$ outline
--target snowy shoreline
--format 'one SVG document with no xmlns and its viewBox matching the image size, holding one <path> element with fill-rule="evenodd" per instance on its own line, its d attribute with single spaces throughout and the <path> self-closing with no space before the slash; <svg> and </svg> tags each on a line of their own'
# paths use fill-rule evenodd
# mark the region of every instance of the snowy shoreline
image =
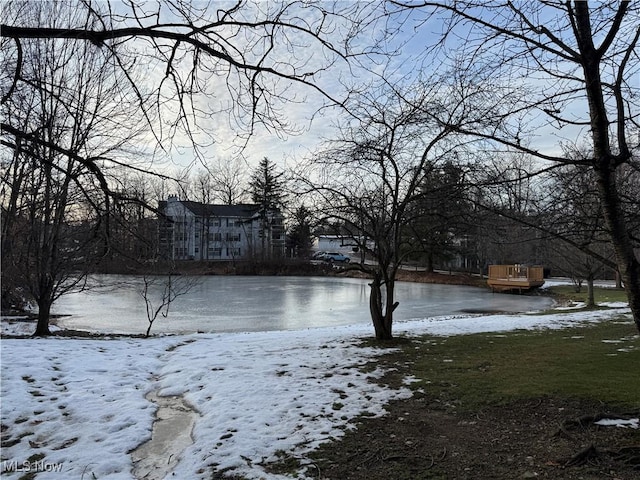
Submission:
<svg viewBox="0 0 640 480">
<path fill-rule="evenodd" d="M 260 465 L 284 451 L 302 458 L 321 443 L 338 438 L 353 427 L 350 421 L 362 414 L 373 416 L 385 415 L 384 406 L 390 401 L 412 395 L 407 387 L 394 391 L 369 380 L 385 372 L 363 373 L 361 368 L 385 350 L 362 346 L 362 340 L 373 337 L 373 327 L 363 324 L 292 331 L 177 335 L 145 338 L 123 337 L 85 338 L 57 336 L 43 339 L 3 338 L 0 343 L 2 366 L 3 478 L 19 478 L 25 471 L 24 463 L 31 459 L 28 468 L 38 469 L 37 479 L 90 478 L 135 479 L 131 452 L 150 439 L 158 406 L 147 397 L 154 392 L 161 396 L 180 396 L 196 413 L 191 444 L 184 449 L 167 478 L 209 479 L 213 469 L 228 469 L 247 478 L 285 478 L 265 473 Z M 602 321 L 630 312 L 627 305 L 615 305 L 616 309 L 574 312 L 569 310 L 549 315 L 462 315 L 394 323 L 396 335 L 454 335 L 522 329 L 561 328 Z"/>
</svg>

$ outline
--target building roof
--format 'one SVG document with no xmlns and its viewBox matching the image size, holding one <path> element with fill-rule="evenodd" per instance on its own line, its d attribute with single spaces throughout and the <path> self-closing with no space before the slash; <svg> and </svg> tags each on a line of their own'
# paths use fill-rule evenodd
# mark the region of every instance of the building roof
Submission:
<svg viewBox="0 0 640 480">
<path fill-rule="evenodd" d="M 225 205 L 211 204 L 204 204 L 199 202 L 189 201 L 181 201 L 182 204 L 196 216 L 205 217 L 227 217 L 250 218 L 257 214 L 260 209 L 260 205 L 254 204 Z"/>
<path fill-rule="evenodd" d="M 260 204 L 238 204 L 234 205 L 220 204 L 204 204 L 200 202 L 184 200 L 179 200 L 175 197 L 170 196 L 167 201 L 161 200 L 158 204 L 160 212 L 167 212 L 168 204 L 178 203 L 188 210 L 197 217 L 206 218 L 238 218 L 249 219 L 259 217 L 262 207 Z M 269 213 L 275 216 L 282 217 L 281 209 L 270 209 Z"/>
</svg>

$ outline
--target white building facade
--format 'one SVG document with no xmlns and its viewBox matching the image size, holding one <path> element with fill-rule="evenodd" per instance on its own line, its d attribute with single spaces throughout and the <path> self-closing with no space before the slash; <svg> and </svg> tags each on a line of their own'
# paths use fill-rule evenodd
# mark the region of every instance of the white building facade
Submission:
<svg viewBox="0 0 640 480">
<path fill-rule="evenodd" d="M 284 218 L 279 210 L 264 211 L 260 205 L 252 204 L 228 205 L 205 204 L 197 202 L 183 200 L 170 196 L 167 200 L 160 202 L 159 209 L 162 215 L 159 221 L 159 246 L 165 257 L 175 260 L 214 260 L 267 259 L 283 257 L 285 247 Z"/>
</svg>

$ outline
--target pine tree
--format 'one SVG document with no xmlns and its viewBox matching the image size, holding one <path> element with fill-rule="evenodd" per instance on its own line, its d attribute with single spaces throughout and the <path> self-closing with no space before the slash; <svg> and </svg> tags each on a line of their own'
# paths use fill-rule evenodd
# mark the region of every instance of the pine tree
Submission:
<svg viewBox="0 0 640 480">
<path fill-rule="evenodd" d="M 295 253 L 298 258 L 310 258 L 313 241 L 312 234 L 311 212 L 306 206 L 300 206 L 295 211 L 293 215 L 293 222 L 289 234 L 290 244 Z"/>
<path fill-rule="evenodd" d="M 250 191 L 253 202 L 261 206 L 261 210 L 265 215 L 267 211 L 279 208 L 283 205 L 285 197 L 285 182 L 283 178 L 285 172 L 278 172 L 275 164 L 265 157 L 261 160 L 257 169 L 251 177 L 250 186 Z"/>
<path fill-rule="evenodd" d="M 262 241 L 261 256 L 263 261 L 268 257 L 272 257 L 272 238 L 274 226 L 273 223 L 274 214 L 279 212 L 280 207 L 283 205 L 285 197 L 285 189 L 284 172 L 278 172 L 276 165 L 265 156 L 261 161 L 257 169 L 252 176 L 249 188 L 250 190 L 252 201 L 260 206 L 259 212 L 261 223 L 260 234 Z"/>
</svg>

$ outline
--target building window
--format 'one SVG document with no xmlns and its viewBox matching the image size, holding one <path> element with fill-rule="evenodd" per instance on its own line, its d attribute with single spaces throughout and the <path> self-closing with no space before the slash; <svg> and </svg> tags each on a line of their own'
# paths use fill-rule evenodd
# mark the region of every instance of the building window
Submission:
<svg viewBox="0 0 640 480">
<path fill-rule="evenodd" d="M 232 233 L 228 232 L 226 236 L 226 240 L 230 242 L 240 242 L 241 238 L 241 234 L 239 233 Z"/>
<path fill-rule="evenodd" d="M 222 255 L 222 248 L 216 248 L 210 247 L 208 250 L 209 256 L 210 258 L 221 257 Z"/>
<path fill-rule="evenodd" d="M 241 252 L 240 248 L 227 248 L 227 256 L 234 257 L 239 257 L 241 253 Z"/>
</svg>

